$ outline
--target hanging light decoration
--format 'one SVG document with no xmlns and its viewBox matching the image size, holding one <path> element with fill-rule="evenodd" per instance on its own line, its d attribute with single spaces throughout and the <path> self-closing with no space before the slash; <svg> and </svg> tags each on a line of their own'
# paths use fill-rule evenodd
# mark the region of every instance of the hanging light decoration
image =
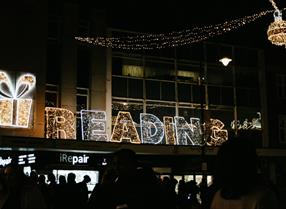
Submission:
<svg viewBox="0 0 286 209">
<path fill-rule="evenodd" d="M 268 28 L 267 32 L 268 40 L 270 40 L 272 44 L 276 45 L 281 46 L 285 45 L 286 48 L 286 20 L 285 22 L 282 18 L 282 11 L 280 11 L 273 0 L 270 0 L 271 3 L 275 10 L 274 13 L 274 22 L 271 23 Z"/>
<path fill-rule="evenodd" d="M 104 47 L 121 49 L 128 50 L 147 50 L 169 48 L 187 45 L 205 40 L 234 30 L 244 26 L 249 23 L 253 22 L 269 13 L 273 13 L 273 10 L 267 10 L 251 15 L 236 19 L 213 25 L 192 28 L 179 31 L 175 31 L 167 33 L 150 33 L 138 34 L 116 37 L 105 37 L 101 36 L 97 37 L 74 37 L 77 41 L 92 45 Z"/>
</svg>

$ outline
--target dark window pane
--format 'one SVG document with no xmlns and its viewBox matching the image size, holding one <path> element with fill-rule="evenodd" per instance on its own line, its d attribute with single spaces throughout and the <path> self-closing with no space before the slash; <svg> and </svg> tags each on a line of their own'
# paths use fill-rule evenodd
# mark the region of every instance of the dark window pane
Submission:
<svg viewBox="0 0 286 209">
<path fill-rule="evenodd" d="M 126 78 L 114 77 L 112 79 L 112 94 L 113 96 L 122 97 L 127 97 L 127 80 Z"/>
<path fill-rule="evenodd" d="M 160 99 L 170 101 L 175 101 L 175 84 L 170 82 L 163 82 L 161 83 L 162 89 L 162 98 Z"/>
<path fill-rule="evenodd" d="M 192 102 L 197 103 L 205 103 L 205 91 L 204 86 L 192 85 L 192 93 L 193 95 L 192 100 L 193 98 Z"/>
<path fill-rule="evenodd" d="M 236 70 L 236 85 L 240 87 L 255 87 L 259 86 L 259 77 L 257 73 L 258 72 L 242 70 L 238 70 L 237 72 Z"/>
<path fill-rule="evenodd" d="M 247 106 L 248 104 L 248 94 L 247 89 L 245 89 L 237 88 L 236 92 L 237 96 L 237 105 L 243 106 Z"/>
<path fill-rule="evenodd" d="M 237 104 L 242 106 L 255 107 L 259 107 L 260 105 L 260 94 L 258 89 L 252 89 L 242 88 L 238 88 L 237 91 Z"/>
<path fill-rule="evenodd" d="M 112 60 L 112 74 L 115 75 L 122 75 L 122 60 L 121 58 L 113 57 Z"/>
<path fill-rule="evenodd" d="M 129 93 L 129 97 L 134 98 L 143 98 L 143 80 L 139 79 L 130 79 L 128 80 L 129 84 L 129 90 L 128 88 Z"/>
<path fill-rule="evenodd" d="M 161 100 L 160 99 L 160 82 L 156 81 L 146 81 L 146 95 L 147 99 Z"/>
<path fill-rule="evenodd" d="M 77 56 L 77 86 L 89 88 L 89 82 L 90 72 L 89 74 L 90 68 L 90 53 L 89 48 L 83 47 L 78 47 Z"/>
<path fill-rule="evenodd" d="M 49 17 L 48 24 L 48 39 L 51 40 L 55 41 L 59 40 L 60 36 L 60 22 L 58 18 L 54 17 Z"/>
<path fill-rule="evenodd" d="M 178 86 L 178 98 L 180 102 L 191 102 L 191 85 L 187 84 L 183 84 L 179 83 Z"/>
<path fill-rule="evenodd" d="M 77 111 L 79 112 L 81 110 L 86 110 L 87 108 L 87 104 L 88 106 L 87 101 L 87 96 L 81 96 L 77 95 Z"/>
<path fill-rule="evenodd" d="M 153 78 L 165 80 L 173 80 L 175 79 L 175 75 L 174 64 L 172 63 L 155 62 L 151 61 L 147 61 L 146 63 L 145 72 L 145 76 L 148 78 Z"/>
<path fill-rule="evenodd" d="M 82 138 L 82 134 L 81 123 L 81 119 L 82 118 L 78 117 L 76 119 L 76 138 L 77 140 L 81 140 Z"/>
<path fill-rule="evenodd" d="M 218 87 L 210 86 L 208 87 L 208 91 L 209 103 L 212 104 L 221 104 L 220 95 L 220 88 Z"/>
<path fill-rule="evenodd" d="M 257 50 L 252 49 L 240 48 L 236 48 L 235 51 L 235 60 L 237 65 L 242 66 L 250 66 L 254 67 L 257 66 L 258 59 L 257 56 Z"/>
<path fill-rule="evenodd" d="M 47 83 L 54 84 L 58 84 L 60 83 L 61 73 L 61 63 L 60 48 L 58 44 L 49 44 L 47 48 Z"/>
<path fill-rule="evenodd" d="M 220 60 L 219 47 L 215 45 L 207 45 L 207 62 L 211 62 L 214 63 L 218 62 L 219 58 Z"/>
<path fill-rule="evenodd" d="M 255 107 L 259 107 L 260 105 L 260 94 L 259 89 L 252 89 L 248 91 L 249 95 L 249 105 Z"/>
<path fill-rule="evenodd" d="M 233 102 L 233 88 L 229 87 L 222 87 L 221 91 L 222 99 L 222 104 L 225 105 L 231 105 L 235 104 Z"/>
<path fill-rule="evenodd" d="M 55 93 L 46 92 L 45 97 L 46 95 L 45 102 L 45 106 L 48 107 L 57 107 L 57 94 Z"/>
</svg>

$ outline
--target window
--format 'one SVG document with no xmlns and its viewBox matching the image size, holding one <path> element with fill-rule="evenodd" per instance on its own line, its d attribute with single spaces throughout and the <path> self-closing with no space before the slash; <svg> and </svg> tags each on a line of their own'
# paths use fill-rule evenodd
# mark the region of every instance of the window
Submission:
<svg viewBox="0 0 286 209">
<path fill-rule="evenodd" d="M 175 76 L 174 63 L 159 61 L 147 60 L 146 62 L 145 73 L 145 77 L 147 78 L 151 78 L 165 80 L 174 80 L 175 78 Z"/>
<path fill-rule="evenodd" d="M 129 79 L 127 80 L 128 82 L 128 97 L 131 98 L 143 98 L 143 80 L 141 79 Z"/>
<path fill-rule="evenodd" d="M 80 19 L 79 21 L 78 30 L 78 35 L 81 36 L 88 36 L 90 33 L 90 22 L 88 20 L 84 19 Z"/>
<path fill-rule="evenodd" d="M 61 75 L 61 58 L 60 45 L 56 43 L 49 43 L 47 47 L 47 76 L 46 74 L 47 79 L 47 83 L 57 85 L 60 83 Z"/>
<path fill-rule="evenodd" d="M 160 83 L 159 81 L 147 80 L 146 83 L 146 98 L 149 99 L 156 100 L 160 100 Z"/>
<path fill-rule="evenodd" d="M 90 67 L 91 65 L 90 52 L 89 48 L 85 47 L 78 46 L 77 51 L 77 86 L 79 86 L 87 88 L 89 87 L 90 75 Z"/>
<path fill-rule="evenodd" d="M 117 57 L 113 57 L 112 60 L 112 74 L 115 75 L 120 75 L 132 77 L 136 77 L 143 78 L 144 76 L 144 69 L 142 63 L 142 59 L 138 58 L 139 57 L 133 58 L 127 58 Z"/>
<path fill-rule="evenodd" d="M 112 95 L 116 97 L 137 98 L 143 98 L 143 80 L 141 79 L 134 79 L 121 77 L 117 77 L 113 76 L 112 81 Z"/>
<path fill-rule="evenodd" d="M 144 76 L 144 71 L 142 66 L 130 65 L 123 65 L 122 70 L 122 75 L 126 76 L 139 77 L 143 78 Z"/>
<path fill-rule="evenodd" d="M 286 143 L 286 115 L 279 115 L 279 143 Z"/>
<path fill-rule="evenodd" d="M 147 99 L 158 100 L 171 101 L 175 101 L 175 83 L 173 82 L 164 82 L 151 80 L 147 80 L 146 83 L 146 95 Z"/>
<path fill-rule="evenodd" d="M 77 87 L 76 99 L 77 104 L 76 109 L 77 113 L 76 116 L 76 129 L 77 139 L 81 139 L 82 138 L 81 121 L 80 111 L 83 110 L 88 110 L 89 108 L 89 90 L 90 89 L 84 88 Z"/>
<path fill-rule="evenodd" d="M 257 66 L 258 60 L 257 54 L 257 50 L 253 49 L 245 48 L 235 48 L 235 60 L 237 65 L 242 66 L 249 66 L 253 67 Z"/>
<path fill-rule="evenodd" d="M 161 92 L 162 96 L 161 94 L 161 99 L 167 101 L 175 101 L 175 83 L 173 82 L 161 82 L 161 90 L 162 88 Z"/>
<path fill-rule="evenodd" d="M 60 37 L 60 22 L 58 17 L 56 16 L 50 16 L 48 22 L 48 40 L 53 41 L 59 41 Z"/>
<path fill-rule="evenodd" d="M 260 94 L 259 89 L 245 88 L 237 88 L 237 105 L 240 106 L 251 107 L 255 107 L 260 106 Z"/>
<path fill-rule="evenodd" d="M 78 113 L 82 110 L 88 110 L 89 108 L 89 89 L 85 88 L 83 88 L 77 87 L 77 92 L 76 96 L 77 102 L 77 113 L 80 114 Z"/>
<path fill-rule="evenodd" d="M 277 93 L 278 97 L 282 99 L 282 98 L 286 98 L 286 75 L 277 75 L 276 77 L 277 89 Z"/>
<path fill-rule="evenodd" d="M 209 102 L 210 104 L 221 105 L 233 105 L 233 89 L 230 87 L 223 87 L 213 86 L 209 86 L 208 89 Z"/>
<path fill-rule="evenodd" d="M 220 87 L 213 86 L 209 86 L 208 88 L 209 102 L 211 104 L 221 104 L 221 91 Z"/>
<path fill-rule="evenodd" d="M 179 102 L 191 102 L 192 100 L 191 94 L 192 96 L 191 90 L 191 86 L 190 84 L 178 83 L 178 98 Z"/>
<path fill-rule="evenodd" d="M 112 95 L 116 97 L 127 97 L 127 78 L 119 77 L 117 77 L 113 76 L 112 81 Z"/>
<path fill-rule="evenodd" d="M 46 84 L 45 101 L 45 106 L 48 107 L 58 107 L 59 103 L 59 95 L 58 91 L 59 93 L 58 86 L 56 85 L 50 84 Z"/>
</svg>

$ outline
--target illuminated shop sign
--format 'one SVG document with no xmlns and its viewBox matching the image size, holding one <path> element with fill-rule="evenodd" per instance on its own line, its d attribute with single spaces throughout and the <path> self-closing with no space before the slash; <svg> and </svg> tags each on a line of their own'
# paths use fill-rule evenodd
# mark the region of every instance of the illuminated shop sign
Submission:
<svg viewBox="0 0 286 209">
<path fill-rule="evenodd" d="M 66 163 L 74 165 L 77 164 L 87 164 L 89 159 L 89 156 L 85 155 L 87 154 L 79 155 L 72 155 L 64 153 L 60 153 L 60 162 L 62 163 Z"/>
<path fill-rule="evenodd" d="M 18 158 L 18 165 L 34 164 L 36 161 L 36 159 L 35 154 L 31 153 L 33 154 L 29 154 L 19 155 Z"/>
<path fill-rule="evenodd" d="M 198 118 L 190 118 L 190 122 L 186 121 L 184 117 L 177 116 L 173 117 L 164 117 L 162 122 L 156 115 L 145 113 L 140 113 L 140 137 L 139 135 L 131 115 L 130 112 L 119 111 L 115 121 L 115 123 L 111 137 L 108 139 L 106 132 L 106 115 L 105 111 L 87 110 L 81 110 L 81 119 L 82 139 L 85 140 L 104 141 L 117 142 L 128 142 L 136 144 L 157 144 L 186 145 L 202 145 L 202 133 L 200 119 Z M 62 108 L 46 107 L 46 137 L 49 138 L 76 139 L 75 118 L 74 114 L 70 111 Z M 204 127 L 209 128 L 211 140 L 207 142 L 210 145 L 217 145 L 228 139 L 228 133 L 221 121 L 217 119 L 210 119 L 210 121 L 205 123 Z M 163 142 L 164 135 L 166 140 Z"/>
<path fill-rule="evenodd" d="M 0 70 L 0 126 L 11 127 L 28 128 L 31 114 L 32 103 L 31 94 L 34 88 L 36 83 L 36 79 L 34 75 L 30 74 L 23 74 L 17 79 L 16 84 L 13 83 L 11 77 L 6 73 Z"/>
<path fill-rule="evenodd" d="M 6 167 L 4 166 L 11 164 L 12 160 L 12 158 L 11 157 L 3 158 L 0 156 L 0 166 Z"/>
<path fill-rule="evenodd" d="M 246 117 L 242 123 L 239 119 L 238 121 L 237 119 L 236 126 L 235 128 L 235 121 L 232 121 L 231 124 L 231 128 L 233 129 L 237 128 L 237 130 L 246 130 L 250 129 L 255 130 L 261 130 L 261 113 L 259 112 L 257 112 L 258 117 L 256 118 L 251 118 L 253 119 L 249 121 Z"/>
</svg>

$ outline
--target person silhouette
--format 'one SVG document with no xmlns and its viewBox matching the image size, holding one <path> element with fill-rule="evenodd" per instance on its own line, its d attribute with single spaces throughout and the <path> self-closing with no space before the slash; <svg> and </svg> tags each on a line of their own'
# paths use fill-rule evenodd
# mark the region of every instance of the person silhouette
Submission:
<svg viewBox="0 0 286 209">
<path fill-rule="evenodd" d="M 87 184 L 91 181 L 91 177 L 90 179 L 89 175 L 84 175 L 83 179 L 82 181 L 78 183 L 80 193 L 80 197 L 84 204 L 86 205 L 88 202 L 89 196 L 89 192 Z"/>
<path fill-rule="evenodd" d="M 1 194 L 0 199 L 1 209 L 46 209 L 48 208 L 44 197 L 42 193 L 38 187 L 34 182 L 32 183 L 28 176 L 24 175 L 22 168 L 16 165 L 12 165 L 11 167 L 7 166 L 4 170 L 4 179 L 6 187 L 4 193 Z"/>
<path fill-rule="evenodd" d="M 160 205 L 161 201 L 160 196 L 160 184 L 156 180 L 156 176 L 152 169 L 145 168 L 138 165 L 137 156 L 133 150 L 129 149 L 121 149 L 113 153 L 113 161 L 112 166 L 109 170 L 109 175 L 106 176 L 103 182 L 96 187 L 96 191 L 93 193 L 91 203 L 88 208 L 97 209 L 122 209 L 126 208 L 131 209 L 151 209 L 166 208 Z"/>
<path fill-rule="evenodd" d="M 217 167 L 214 180 L 216 181 L 218 190 L 214 195 L 211 205 L 211 209 L 274 209 L 278 209 L 278 202 L 274 191 L 259 181 L 257 169 L 258 161 L 257 162 L 256 148 L 247 137 L 241 135 L 241 136 L 234 137 L 223 143 L 219 149 L 217 155 Z"/>
</svg>

